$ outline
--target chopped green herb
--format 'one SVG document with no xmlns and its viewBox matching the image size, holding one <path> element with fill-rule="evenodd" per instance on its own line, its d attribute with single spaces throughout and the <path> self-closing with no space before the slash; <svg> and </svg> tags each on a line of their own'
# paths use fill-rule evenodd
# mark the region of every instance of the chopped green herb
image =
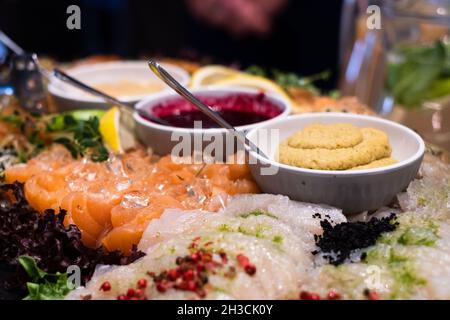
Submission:
<svg viewBox="0 0 450 320">
<path fill-rule="evenodd" d="M 91 116 L 87 120 L 81 119 L 77 119 L 71 114 L 63 114 L 50 119 L 46 126 L 47 132 L 57 136 L 53 141 L 66 147 L 74 158 L 83 157 L 81 156 L 89 155 L 92 161 L 99 162 L 107 160 L 109 156 L 109 152 L 103 144 L 102 137 L 99 130 L 99 118 L 95 116 Z M 58 134 L 63 136 L 58 136 Z"/>
<path fill-rule="evenodd" d="M 36 155 L 43 150 L 45 144 L 43 139 L 41 137 L 39 128 L 33 119 L 27 116 L 22 115 L 16 111 L 11 114 L 7 115 L 0 115 L 0 122 L 4 122 L 9 124 L 18 129 L 29 142 L 29 146 L 18 147 L 15 151 L 19 157 L 21 162 L 25 162 Z"/>
<path fill-rule="evenodd" d="M 275 235 L 272 239 L 272 243 L 273 241 L 276 245 L 277 244 L 281 245 L 283 241 L 283 237 L 280 235 Z"/>
<path fill-rule="evenodd" d="M 77 158 L 79 154 L 79 151 L 77 146 L 74 141 L 68 138 L 64 137 L 60 137 L 53 140 L 54 142 L 62 145 L 70 152 L 72 157 L 75 158 Z"/>
<path fill-rule="evenodd" d="M 221 224 L 220 226 L 219 224 L 218 231 L 221 232 L 232 232 L 232 228 L 228 225 L 226 224 Z"/>
<path fill-rule="evenodd" d="M 391 265 L 403 263 L 407 262 L 411 259 L 409 257 L 402 255 L 398 253 L 392 248 L 390 248 L 390 249 L 388 252 L 388 263 Z"/>
<path fill-rule="evenodd" d="M 212 289 L 214 291 L 220 293 L 230 293 L 227 291 L 223 288 L 217 286 L 213 286 Z"/>
<path fill-rule="evenodd" d="M 403 256 L 397 253 L 392 249 L 390 251 L 388 267 L 391 273 L 395 280 L 395 284 L 392 291 L 391 296 L 392 299 L 402 299 L 410 296 L 415 291 L 416 287 L 426 285 L 426 280 L 420 277 L 417 273 L 412 262 L 412 259 L 406 256 Z"/>
<path fill-rule="evenodd" d="M 313 93 L 314 94 L 319 95 L 320 91 L 314 86 L 314 82 L 321 80 L 328 80 L 331 74 L 328 70 L 317 74 L 306 77 L 300 77 L 294 73 L 285 73 L 278 70 L 274 70 L 273 73 L 275 81 L 281 86 L 286 89 L 290 87 L 297 87 L 305 89 Z"/>
<path fill-rule="evenodd" d="M 244 71 L 252 75 L 263 77 L 268 77 L 268 75 L 266 71 L 263 67 L 255 65 L 253 65 L 249 67 Z"/>
<path fill-rule="evenodd" d="M 273 80 L 279 85 L 285 89 L 296 87 L 304 89 L 316 95 L 320 95 L 320 90 L 316 87 L 315 87 L 314 83 L 320 80 L 325 80 L 329 79 L 331 74 L 328 70 L 320 73 L 305 77 L 302 77 L 294 73 L 290 72 L 283 72 L 277 69 L 273 69 L 269 71 L 259 66 L 254 65 L 249 67 L 244 71 L 252 75 L 268 78 Z"/>
<path fill-rule="evenodd" d="M 244 228 L 241 226 L 239 226 L 237 231 L 240 233 L 241 233 L 245 235 L 253 235 L 252 233 L 248 231 Z"/>
<path fill-rule="evenodd" d="M 342 95 L 340 91 L 336 89 L 337 90 L 331 90 L 329 93 L 329 95 L 331 98 L 338 99 L 342 97 Z"/>
<path fill-rule="evenodd" d="M 23 151 L 18 151 L 18 156 L 19 160 L 21 163 L 25 163 L 28 159 L 27 153 Z"/>
<path fill-rule="evenodd" d="M 419 197 L 417 200 L 417 204 L 420 206 L 425 206 L 427 203 L 427 201 L 425 197 Z"/>
<path fill-rule="evenodd" d="M 13 113 L 8 115 L 0 115 L 0 121 L 3 122 L 10 124 L 15 127 L 17 128 L 21 128 L 23 126 L 24 122 L 23 118 L 16 112 Z"/>
<path fill-rule="evenodd" d="M 258 224 L 256 228 L 256 231 L 255 236 L 259 238 L 263 238 L 264 236 L 264 234 L 263 234 L 266 230 L 268 228 L 260 224 Z"/>
<path fill-rule="evenodd" d="M 426 217 L 414 215 L 406 215 L 401 216 L 400 220 L 401 222 L 397 230 L 391 233 L 384 234 L 376 243 L 392 245 L 399 244 L 405 246 L 412 245 L 433 246 L 439 238 L 438 234 L 439 232 L 439 227 L 435 222 Z"/>
<path fill-rule="evenodd" d="M 264 232 L 267 228 L 264 226 L 260 224 L 258 224 L 255 231 L 249 230 L 241 226 L 238 227 L 237 232 L 250 236 L 260 238 L 264 238 Z"/>
<path fill-rule="evenodd" d="M 384 268 L 393 279 L 394 283 L 390 291 L 390 299 L 404 299 L 409 297 L 414 293 L 417 288 L 426 284 L 426 280 L 417 273 L 414 263 L 414 258 L 398 251 L 390 246 L 380 245 L 369 250 L 366 254 L 363 262 L 372 265 L 385 266 Z"/>
<path fill-rule="evenodd" d="M 258 216 L 263 215 L 276 219 L 278 219 L 279 218 L 274 215 L 273 215 L 270 213 L 263 211 L 259 209 L 256 209 L 247 213 L 241 214 L 239 215 L 240 217 L 245 219 L 250 217 L 253 216 Z"/>
<path fill-rule="evenodd" d="M 417 227 L 411 227 L 406 230 L 400 237 L 397 242 L 403 245 L 414 245 L 433 246 L 438 239 L 438 236 L 431 230 L 427 228 Z"/>
</svg>

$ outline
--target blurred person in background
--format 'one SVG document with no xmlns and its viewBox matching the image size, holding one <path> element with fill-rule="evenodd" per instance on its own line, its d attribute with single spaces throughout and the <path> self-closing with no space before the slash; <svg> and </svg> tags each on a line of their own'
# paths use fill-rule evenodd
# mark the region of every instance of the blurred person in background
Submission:
<svg viewBox="0 0 450 320">
<path fill-rule="evenodd" d="M 257 65 L 307 75 L 329 70 L 334 75 L 330 81 L 320 84 L 325 88 L 332 88 L 335 84 L 337 69 L 341 0 L 314 0 L 307 1 L 279 0 L 94 0 L 50 1 L 0 0 L 0 28 L 26 49 L 51 56 L 61 61 L 68 61 L 96 54 L 112 54 L 127 58 L 148 57 L 152 55 L 185 58 L 212 63 L 235 64 L 242 67 Z M 66 29 L 67 7 L 73 4 L 79 5 L 81 10 L 81 30 L 70 30 Z"/>
<path fill-rule="evenodd" d="M 247 35 L 264 35 L 271 32 L 275 16 L 284 8 L 289 0 L 186 0 L 188 6 L 193 15 L 210 24 L 224 29 L 237 36 L 241 37 Z"/>
</svg>

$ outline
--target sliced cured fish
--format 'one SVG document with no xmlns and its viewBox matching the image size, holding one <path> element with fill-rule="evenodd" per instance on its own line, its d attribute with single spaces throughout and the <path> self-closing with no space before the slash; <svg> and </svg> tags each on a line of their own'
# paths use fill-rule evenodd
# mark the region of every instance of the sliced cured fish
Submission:
<svg viewBox="0 0 450 320">
<path fill-rule="evenodd" d="M 127 252 L 140 241 L 142 234 L 149 222 L 161 216 L 165 209 L 200 210 L 216 211 L 224 207 L 228 196 L 243 193 L 255 193 L 259 191 L 246 165 L 210 164 L 188 164 L 176 161 L 169 156 L 164 157 L 155 162 L 142 150 L 131 152 L 119 157 L 113 157 L 104 163 L 96 163 L 86 159 L 73 160 L 65 150 L 59 147 L 55 147 L 24 164 L 12 167 L 6 170 L 5 176 L 8 183 L 19 181 L 25 183 L 25 195 L 31 206 L 41 212 L 47 209 L 63 209 L 67 211 L 65 224 L 75 224 L 81 230 L 84 244 L 93 247 L 103 245 L 109 250 L 119 250 Z"/>
</svg>

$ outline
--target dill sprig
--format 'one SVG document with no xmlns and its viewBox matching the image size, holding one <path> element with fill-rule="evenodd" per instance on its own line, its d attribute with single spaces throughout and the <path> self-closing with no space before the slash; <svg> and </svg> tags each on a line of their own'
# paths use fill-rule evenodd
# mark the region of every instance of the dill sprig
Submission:
<svg viewBox="0 0 450 320">
<path fill-rule="evenodd" d="M 46 131 L 57 136 L 53 140 L 53 142 L 58 143 L 66 147 L 74 158 L 82 157 L 88 154 L 93 162 L 99 162 L 107 160 L 109 156 L 109 152 L 104 145 L 101 134 L 99 130 L 99 120 L 97 116 L 92 116 L 87 119 L 76 119 L 72 114 L 64 114 L 53 117 L 46 125 Z"/>
</svg>

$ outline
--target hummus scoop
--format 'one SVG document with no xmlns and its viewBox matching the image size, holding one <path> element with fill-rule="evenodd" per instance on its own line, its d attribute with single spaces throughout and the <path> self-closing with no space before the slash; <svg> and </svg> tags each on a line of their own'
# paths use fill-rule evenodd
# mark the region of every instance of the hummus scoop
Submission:
<svg viewBox="0 0 450 320">
<path fill-rule="evenodd" d="M 287 117 L 267 124 L 262 124 L 248 132 L 247 138 L 255 144 L 267 155 L 268 160 L 251 151 L 249 159 L 252 174 L 261 189 L 267 193 L 286 195 L 294 200 L 331 205 L 343 209 L 344 213 L 349 214 L 378 209 L 393 202 L 397 194 L 403 191 L 417 174 L 422 161 L 425 149 L 425 144 L 421 137 L 412 130 L 400 124 L 377 117 L 343 113 L 312 113 Z M 305 168 L 279 162 L 279 148 L 280 144 L 296 134 L 302 129 L 317 123 L 324 124 L 349 124 L 361 128 L 373 128 L 386 134 L 390 144 L 391 152 L 390 156 L 397 161 L 385 161 L 381 167 L 357 166 L 358 170 L 324 170 Z M 330 140 L 323 139 L 321 147 L 325 147 L 330 144 Z M 353 140 L 359 140 L 358 136 L 354 135 Z M 356 143 L 349 140 L 347 144 Z"/>
<path fill-rule="evenodd" d="M 395 162 L 391 157 L 391 148 L 388 136 L 383 132 L 377 129 L 371 128 L 360 128 L 351 124 L 346 123 L 330 124 L 321 124 L 317 123 L 308 125 L 304 128 L 288 138 L 280 144 L 278 152 L 278 161 L 284 164 L 291 165 L 304 168 L 326 170 L 343 170 L 381 166 Z M 393 161 L 384 161 L 388 159 Z"/>
</svg>

